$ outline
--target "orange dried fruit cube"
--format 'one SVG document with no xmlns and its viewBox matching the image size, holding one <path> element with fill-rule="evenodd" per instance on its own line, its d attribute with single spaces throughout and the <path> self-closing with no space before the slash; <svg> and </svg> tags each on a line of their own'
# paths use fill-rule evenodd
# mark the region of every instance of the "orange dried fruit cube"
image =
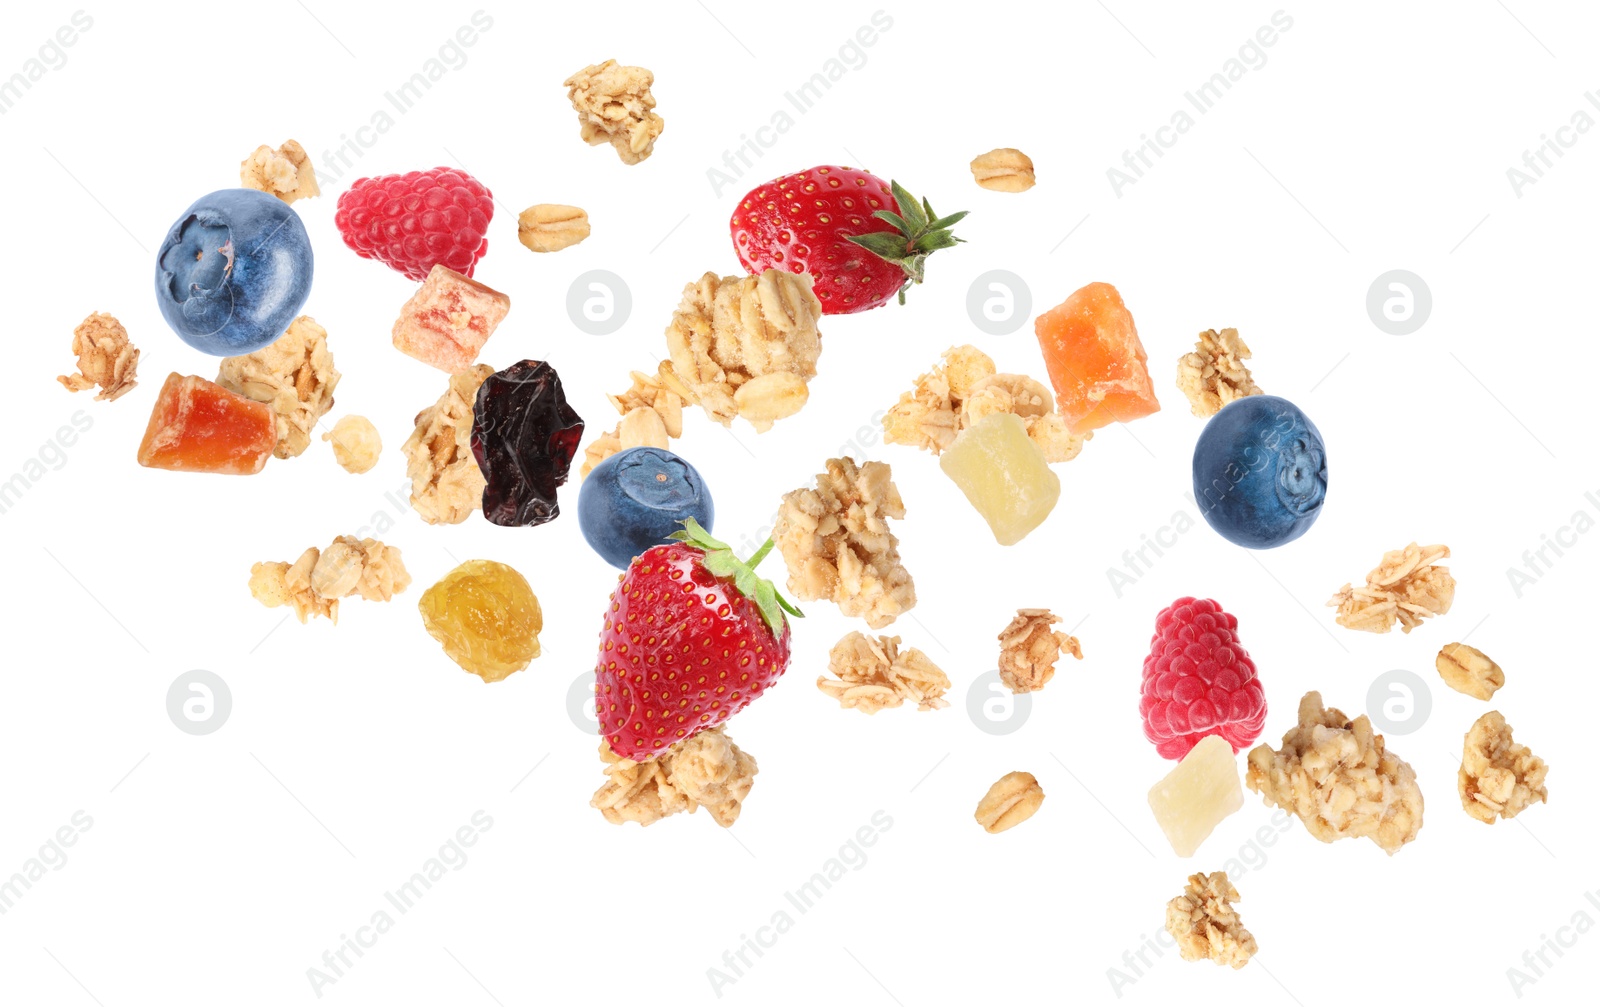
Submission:
<svg viewBox="0 0 1600 1007">
<path fill-rule="evenodd" d="M 1114 422 L 1127 422 L 1160 410 L 1146 364 L 1146 353 L 1140 341 L 1132 317 L 1115 286 L 1097 281 L 1075 291 L 1062 304 L 1035 318 L 1035 329 L 1057 400 L 1057 407 L 1071 434 L 1081 435 Z"/>
<path fill-rule="evenodd" d="M 483 346 L 510 310 L 509 296 L 436 263 L 418 290 L 405 304 L 392 330 L 392 345 L 408 355 L 451 374 L 466 370 L 472 366 Z"/>
<path fill-rule="evenodd" d="M 170 374 L 160 390 L 136 458 L 141 466 L 170 470 L 227 474 L 255 474 L 263 469 L 277 442 L 277 420 L 270 405 L 238 395 L 217 384 L 197 376 L 183 376 L 175 372 Z"/>
</svg>

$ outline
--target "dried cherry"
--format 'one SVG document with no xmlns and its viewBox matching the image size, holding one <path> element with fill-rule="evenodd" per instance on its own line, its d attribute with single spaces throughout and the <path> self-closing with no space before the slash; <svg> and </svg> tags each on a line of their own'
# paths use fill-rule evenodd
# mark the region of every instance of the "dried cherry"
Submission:
<svg viewBox="0 0 1600 1007">
<path fill-rule="evenodd" d="M 556 489 L 565 483 L 584 428 L 584 421 L 566 401 L 560 378 L 554 368 L 545 361 L 524 360 L 488 377 L 477 391 L 471 437 L 472 451 L 486 482 L 482 500 L 483 513 L 490 522 L 505 526 L 538 525 L 554 519 L 559 513 Z"/>
</svg>

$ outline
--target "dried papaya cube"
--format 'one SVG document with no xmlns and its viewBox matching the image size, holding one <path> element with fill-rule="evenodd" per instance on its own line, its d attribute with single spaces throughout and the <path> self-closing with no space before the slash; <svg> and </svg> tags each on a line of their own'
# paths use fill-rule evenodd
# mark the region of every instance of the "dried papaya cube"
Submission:
<svg viewBox="0 0 1600 1007">
<path fill-rule="evenodd" d="M 509 296 L 436 263 L 421 286 L 405 304 L 392 330 L 392 345 L 408 355 L 451 374 L 466 370 L 472 366 L 483 346 L 510 310 Z"/>
<path fill-rule="evenodd" d="M 238 395 L 213 382 L 197 376 L 183 376 L 175 372 L 169 375 L 160 391 L 136 457 L 141 466 L 161 469 L 228 474 L 253 474 L 262 470 L 278 442 L 276 418 L 270 405 Z"/>
<path fill-rule="evenodd" d="M 1146 353 L 1140 341 L 1132 317 L 1115 286 L 1097 281 L 1075 291 L 1062 304 L 1035 318 L 1035 330 L 1056 395 L 1058 408 L 1071 434 L 1081 435 L 1114 422 L 1128 422 L 1160 410 L 1146 364 Z"/>
</svg>

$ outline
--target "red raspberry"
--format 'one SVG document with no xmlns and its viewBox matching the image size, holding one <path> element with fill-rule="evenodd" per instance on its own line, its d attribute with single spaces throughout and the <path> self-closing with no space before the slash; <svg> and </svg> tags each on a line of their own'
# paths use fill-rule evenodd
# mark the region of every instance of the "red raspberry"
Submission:
<svg viewBox="0 0 1600 1007">
<path fill-rule="evenodd" d="M 1253 744 L 1261 734 L 1267 713 L 1264 692 L 1256 674 L 1255 665 L 1238 640 L 1237 619 L 1212 600 L 1183 597 L 1159 613 L 1149 653 L 1144 663 L 1140 707 L 1145 734 L 1165 759 L 1180 760 L 1203 738 L 1218 734 L 1230 743 L 1235 753 Z"/>
<path fill-rule="evenodd" d="M 440 264 L 469 277 L 487 249 L 486 232 L 494 210 L 491 190 L 462 170 L 440 167 L 429 170 L 359 179 L 338 200 L 334 221 L 346 244 L 362 257 L 378 259 L 417 282 L 424 280 L 434 265 Z"/>
</svg>

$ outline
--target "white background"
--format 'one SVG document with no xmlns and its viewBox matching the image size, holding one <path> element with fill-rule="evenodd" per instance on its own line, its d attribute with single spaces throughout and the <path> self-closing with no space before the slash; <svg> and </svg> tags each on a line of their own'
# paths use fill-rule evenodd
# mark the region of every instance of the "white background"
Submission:
<svg viewBox="0 0 1600 1007">
<path fill-rule="evenodd" d="M 1508 968 L 1595 904 L 1594 578 L 1600 535 L 1585 534 L 1517 597 L 1506 572 L 1600 497 L 1590 402 L 1599 358 L 1592 304 L 1599 132 L 1590 132 L 1519 198 L 1505 172 L 1587 103 L 1600 23 L 1577 3 L 1305 4 L 1258 65 L 1120 198 L 1105 174 L 1271 19 L 1274 4 L 895 5 L 873 47 L 735 185 L 715 195 L 706 173 L 870 21 L 875 3 L 755 9 L 726 2 L 484 7 L 493 22 L 436 85 L 300 213 L 318 253 L 308 312 L 326 326 L 342 379 L 334 412 L 369 415 L 386 442 L 377 470 L 348 476 L 323 443 L 248 480 L 140 469 L 134 453 L 162 378 L 217 368 L 166 330 L 151 298 L 152 253 L 173 218 L 200 193 L 236 184 L 236 163 L 257 145 L 296 137 L 321 159 L 471 20 L 476 4 L 311 2 L 276 6 L 119 4 L 85 9 L 93 25 L 2 117 L 8 348 L 2 479 L 43 454 L 56 461 L 0 519 L 8 653 L 0 696 L 0 876 L 10 876 L 81 809 L 94 824 L 0 919 L 0 1001 L 17 1004 L 286 1004 L 316 1001 L 307 974 L 481 808 L 494 820 L 469 855 L 322 995 L 326 1003 L 711 1003 L 723 954 L 786 909 L 795 922 L 721 997 L 743 1004 L 1166 1003 L 1512 1002 Z M 722 538 L 757 538 L 779 501 L 844 447 L 891 462 L 910 513 L 897 527 L 920 604 L 892 629 L 951 674 L 953 707 L 940 713 L 839 711 L 811 684 L 849 621 L 810 602 L 787 679 L 730 725 L 762 770 L 736 828 L 685 815 L 643 830 L 609 825 L 586 802 L 602 778 L 594 741 L 568 718 L 568 689 L 588 668 L 612 572 L 580 539 L 571 484 L 560 520 L 543 528 L 429 527 L 388 500 L 406 496 L 401 441 L 445 379 L 389 346 L 389 326 L 414 285 L 343 247 L 331 223 L 336 195 L 358 176 L 460 163 L 492 188 L 499 204 L 478 278 L 510 294 L 515 307 L 482 356 L 499 368 L 528 355 L 553 361 L 594 434 L 614 423 L 603 395 L 655 364 L 680 287 L 707 269 L 738 273 L 725 225 L 737 196 L 768 177 L 822 163 L 862 164 L 970 217 L 905 306 L 824 320 L 825 350 L 807 409 L 763 436 L 691 416 L 679 448 L 713 486 Z M 1431 684 L 1432 717 L 1390 746 L 1416 767 L 1428 804 L 1421 837 L 1390 859 L 1369 842 L 1316 843 L 1297 822 L 1250 851 L 1271 813 L 1253 794 L 1189 862 L 1172 856 L 1144 801 L 1169 766 L 1139 733 L 1138 676 L 1155 612 L 1182 594 L 1212 595 L 1236 614 L 1267 691 L 1274 746 L 1309 688 L 1355 716 L 1380 673 L 1410 668 Z M 1137 320 L 1164 409 L 1101 434 L 1061 473 L 1063 499 L 1048 523 L 1016 548 L 1000 549 L 930 455 L 877 443 L 872 420 L 952 343 L 977 342 L 1005 369 L 1044 375 L 1032 333 L 981 335 L 964 307 L 972 279 L 993 268 L 1024 276 L 1038 313 L 1093 279 L 1116 283 Z M 1199 329 L 1238 326 L 1263 386 L 1302 405 L 1327 437 L 1331 488 L 1321 522 L 1299 543 L 1251 555 L 1197 525 L 1119 597 L 1106 573 L 1183 511 L 1199 429 L 1171 375 Z M 500 558 L 525 572 L 545 606 L 544 656 L 491 687 L 449 662 L 420 626 L 415 599 L 459 559 Z M 1510 680 L 1493 704 L 1551 766 L 1551 803 L 1490 828 L 1461 813 L 1453 783 L 1463 732 L 1488 706 L 1444 688 L 1430 666 L 1440 645 L 1470 635 Z M 249 599 L 248 567 L 373 525 L 378 514 L 417 582 L 389 605 L 348 601 L 339 624 L 301 625 Z M 1190 870 L 1217 870 L 1244 850 L 1253 862 L 1236 880 L 1262 953 L 1240 973 L 1166 954 L 1134 978 L 1122 956 L 1141 947 Z M 1410 635 L 1366 636 L 1335 627 L 1326 597 L 1410 540 L 1451 546 L 1456 608 Z M 995 635 L 1018 606 L 1052 607 L 1084 644 L 1010 736 L 982 732 L 964 710 L 968 685 L 996 663 Z M 652 68 L 666 131 L 650 161 L 632 168 L 581 142 L 560 81 L 608 56 Z M 115 313 L 144 352 L 139 389 L 111 405 L 60 389 L 73 327 L 93 309 Z M 172 679 L 200 667 L 228 681 L 234 711 L 217 734 L 181 734 L 164 709 Z M 634 311 L 616 335 L 583 335 L 564 309 L 568 285 L 589 268 L 623 276 Z M 983 834 L 971 812 L 989 783 L 1013 768 L 1034 771 L 1049 796 L 1036 818 L 1000 837 Z M 1400 267 L 1426 279 L 1434 311 L 1414 335 L 1381 333 L 1364 307 L 1373 278 Z M 1594 997 L 1600 934 L 1563 931 L 1576 945 L 1520 991 L 1527 1003 L 1572 1004 Z M 586 207 L 594 236 L 557 255 L 533 256 L 515 241 L 515 213 L 538 201 Z M 880 810 L 893 820 L 867 857 L 803 916 L 784 900 Z M 6 14 L 0 76 L 21 70 L 75 9 L 48 2 Z M 1031 153 L 1040 184 L 1022 196 L 978 190 L 966 162 L 996 145 Z M 45 446 L 80 409 L 94 425 L 63 454 Z"/>
</svg>

